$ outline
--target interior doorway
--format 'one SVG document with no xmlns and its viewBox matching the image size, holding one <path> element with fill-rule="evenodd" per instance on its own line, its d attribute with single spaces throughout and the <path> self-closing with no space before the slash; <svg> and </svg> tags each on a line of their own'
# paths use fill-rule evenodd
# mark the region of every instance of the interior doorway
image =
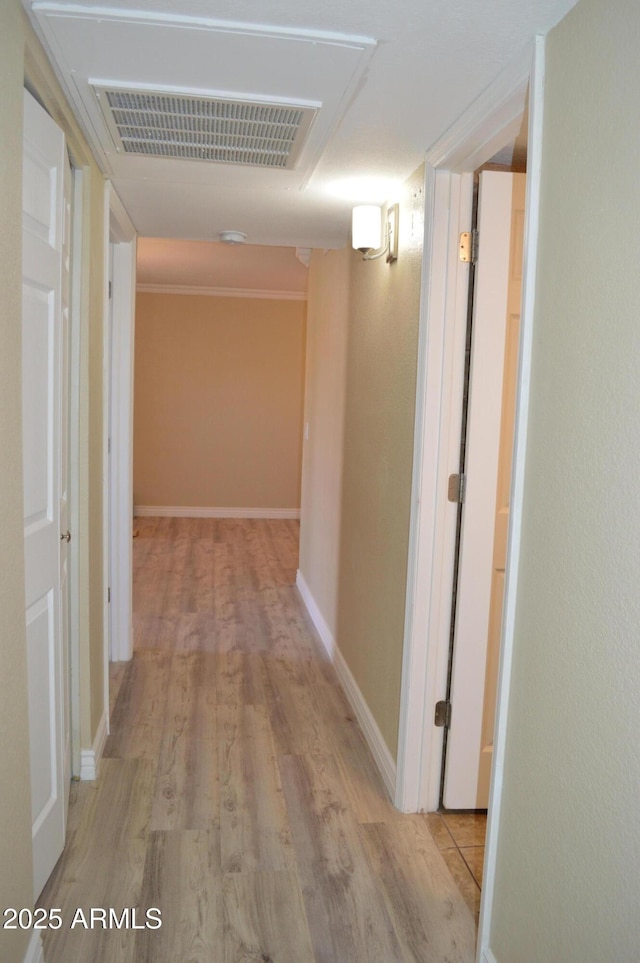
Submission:
<svg viewBox="0 0 640 963">
<path fill-rule="evenodd" d="M 523 51 L 427 154 L 425 184 L 425 250 L 419 343 L 413 490 L 405 624 L 405 637 L 395 803 L 403 811 L 438 811 L 442 770 L 442 729 L 435 726 L 434 707 L 446 694 L 449 654 L 451 601 L 457 522 L 447 498 L 449 476 L 458 470 L 468 290 L 458 259 L 459 233 L 470 230 L 474 173 L 519 134 L 528 105 L 527 216 L 523 255 L 522 319 L 519 344 L 519 360 L 507 559 L 496 705 L 496 720 L 480 921 L 478 960 L 489 942 L 496 849 L 495 825 L 499 823 L 511 665 L 521 529 L 534 301 L 541 157 L 544 60 L 544 38 L 535 38 L 528 55 Z"/>
</svg>

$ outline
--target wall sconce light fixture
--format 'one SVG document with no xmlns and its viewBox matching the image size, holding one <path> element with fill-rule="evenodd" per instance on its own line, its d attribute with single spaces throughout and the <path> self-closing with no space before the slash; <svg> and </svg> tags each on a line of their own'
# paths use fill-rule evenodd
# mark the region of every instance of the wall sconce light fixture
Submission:
<svg viewBox="0 0 640 963">
<path fill-rule="evenodd" d="M 384 233 L 384 248 L 382 244 L 382 209 L 376 205 L 360 205 L 353 208 L 352 217 L 352 247 L 362 253 L 364 260 L 372 260 L 380 258 L 386 254 L 387 264 L 397 260 L 398 254 L 398 230 L 399 204 L 388 205 Z"/>
</svg>

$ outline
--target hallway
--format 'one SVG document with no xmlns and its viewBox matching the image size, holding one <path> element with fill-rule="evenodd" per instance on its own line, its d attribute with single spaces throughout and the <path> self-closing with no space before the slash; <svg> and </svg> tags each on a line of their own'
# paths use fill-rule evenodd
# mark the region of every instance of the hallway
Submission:
<svg viewBox="0 0 640 963">
<path fill-rule="evenodd" d="M 265 963 L 393 963 L 471 963 L 474 957 L 475 921 L 454 883 L 423 816 L 400 816 L 388 799 L 361 732 L 338 685 L 332 666 L 316 640 L 294 585 L 298 548 L 297 521 L 141 518 L 134 546 L 134 660 L 112 666 L 111 730 L 97 782 L 73 784 L 66 847 L 38 905 L 60 908 L 64 926 L 44 933 L 46 963 L 144 963 L 236 963 L 253 960 Z M 146 910 L 156 906 L 162 913 L 162 928 L 116 929 L 69 927 L 77 907 L 113 908 L 120 919 L 123 909 L 136 907 L 136 923 L 144 928 Z"/>
</svg>

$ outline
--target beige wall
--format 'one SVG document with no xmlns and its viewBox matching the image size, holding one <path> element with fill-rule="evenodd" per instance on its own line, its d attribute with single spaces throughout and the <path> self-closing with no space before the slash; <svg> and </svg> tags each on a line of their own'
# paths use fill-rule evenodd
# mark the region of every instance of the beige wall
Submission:
<svg viewBox="0 0 640 963">
<path fill-rule="evenodd" d="M 309 427 L 309 438 L 304 442 L 299 569 L 333 637 L 337 635 L 337 607 L 344 430 L 344 410 L 351 254 L 348 249 L 334 251 L 313 251 L 309 268 L 307 331 L 307 355 L 305 385 L 305 421 Z"/>
<path fill-rule="evenodd" d="M 31 906 L 33 898 L 32 888 L 28 719 L 23 564 L 21 410 L 21 258 L 21 169 L 23 38 L 19 2 L 2 5 L 0 13 L 0 168 L 3 173 L 0 183 L 0 341 L 0 448 L 2 452 L 2 470 L 0 474 L 0 524 L 3 535 L 3 549 L 0 562 L 0 909 L 11 906 Z M 22 960 L 29 933 L 0 931 L 0 958 L 9 963 Z"/>
<path fill-rule="evenodd" d="M 350 314 L 347 356 L 342 517 L 339 564 L 338 645 L 374 717 L 394 759 L 397 752 L 413 453 L 417 350 L 423 244 L 424 168 L 419 168 L 406 184 L 401 198 L 398 261 L 389 266 L 384 259 L 366 263 L 356 251 L 351 253 Z"/>
<path fill-rule="evenodd" d="M 636 963 L 640 956 L 638 790 L 640 783 L 640 603 L 639 500 L 640 292 L 637 276 L 640 259 L 640 190 L 638 181 L 640 89 L 640 8 L 635 0 L 582 0 L 547 40 L 541 224 L 523 536 L 505 778 L 491 944 L 497 963 Z"/>
<path fill-rule="evenodd" d="M 388 265 L 384 259 L 365 263 L 355 251 L 314 253 L 310 275 L 307 415 L 311 435 L 305 450 L 300 570 L 394 758 L 397 750 L 411 485 L 418 330 L 423 236 L 423 167 L 406 182 L 401 201 L 398 262 Z"/>
<path fill-rule="evenodd" d="M 81 627 L 83 747 L 90 748 L 95 732 L 91 722 L 102 715 L 102 599 L 101 570 L 102 546 L 101 520 L 102 328 L 102 178 L 92 159 L 18 0 L 6 0 L 0 6 L 0 214 L 2 226 L 0 233 L 0 446 L 3 466 L 0 475 L 0 522 L 4 538 L 0 570 L 0 908 L 32 904 L 32 871 L 27 687 L 25 649 L 23 563 L 21 415 L 21 248 L 22 104 L 24 80 L 66 132 L 74 161 L 86 168 L 85 252 L 92 273 L 86 277 L 82 323 L 86 353 L 81 386 L 81 484 L 80 503 L 82 526 L 75 541 L 82 569 L 83 612 Z M 0 931 L 0 957 L 4 963 L 17 963 L 23 959 L 29 933 Z M 90 407 L 93 429 L 89 436 Z"/>
<path fill-rule="evenodd" d="M 300 503 L 303 386 L 306 305 L 304 301 L 140 293 L 137 298 L 136 319 L 134 427 L 134 501 L 136 505 L 297 509 Z"/>
</svg>

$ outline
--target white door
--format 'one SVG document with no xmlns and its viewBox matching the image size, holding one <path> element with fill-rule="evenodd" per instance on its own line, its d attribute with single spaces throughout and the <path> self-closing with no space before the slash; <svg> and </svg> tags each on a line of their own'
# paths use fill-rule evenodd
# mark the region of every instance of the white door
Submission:
<svg viewBox="0 0 640 963">
<path fill-rule="evenodd" d="M 507 527 L 518 353 L 525 175 L 484 171 L 480 176 L 478 204 L 479 252 L 475 278 L 467 437 L 465 459 L 465 491 L 462 519 L 451 689 L 451 722 L 447 738 L 443 800 L 446 809 L 487 808 L 491 770 Z"/>
<path fill-rule="evenodd" d="M 67 363 L 65 350 L 68 327 L 68 241 L 65 237 L 65 223 L 71 223 L 64 197 L 66 159 L 63 133 L 26 90 L 24 98 L 23 204 L 23 295 L 22 350 L 25 570 L 34 879 L 34 893 L 39 895 L 64 846 L 69 769 L 69 731 L 67 687 L 68 566 L 67 518 L 67 462 L 68 440 L 66 402 Z"/>
</svg>

